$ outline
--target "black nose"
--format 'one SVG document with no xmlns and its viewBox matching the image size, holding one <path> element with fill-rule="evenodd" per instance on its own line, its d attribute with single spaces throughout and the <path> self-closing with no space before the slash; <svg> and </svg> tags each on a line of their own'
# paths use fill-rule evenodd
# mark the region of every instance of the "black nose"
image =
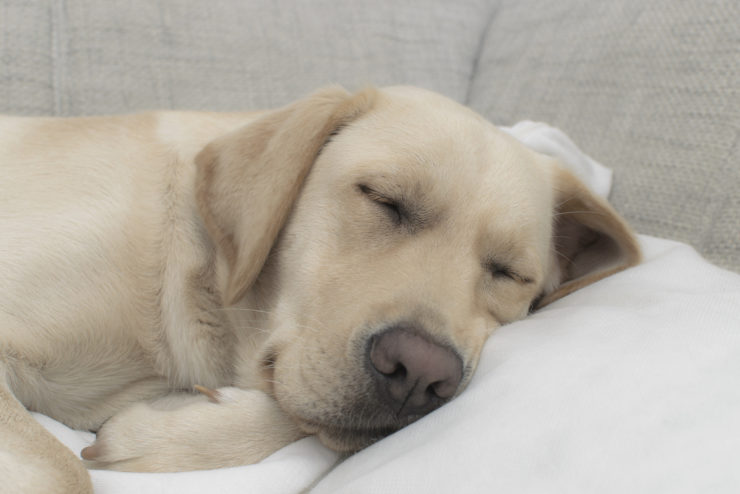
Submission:
<svg viewBox="0 0 740 494">
<path fill-rule="evenodd" d="M 401 326 L 396 326 L 372 337 L 369 347 L 368 357 L 378 388 L 378 396 L 401 418 L 416 415 L 423 415 L 440 406 L 454 395 L 462 379 L 462 361 L 452 350 L 434 342 L 421 331 Z"/>
</svg>

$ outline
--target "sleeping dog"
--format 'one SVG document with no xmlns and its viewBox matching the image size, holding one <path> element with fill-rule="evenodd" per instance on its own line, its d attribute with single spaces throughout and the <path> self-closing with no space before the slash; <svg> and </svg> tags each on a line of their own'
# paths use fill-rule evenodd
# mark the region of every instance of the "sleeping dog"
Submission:
<svg viewBox="0 0 740 494">
<path fill-rule="evenodd" d="M 97 431 L 97 442 L 81 452 L 89 466 L 134 471 L 172 471 L 241 465 L 255 462 L 304 435 L 317 435 L 326 446 L 342 452 L 353 452 L 420 418 L 458 395 L 470 380 L 486 338 L 497 328 L 588 284 L 637 263 L 640 255 L 634 236 L 613 209 L 550 158 L 531 151 L 470 110 L 436 94 L 406 86 L 350 93 L 331 87 L 278 110 L 238 114 L 167 112 L 127 116 L 64 119 L 0 117 L 0 294 L 0 471 L 6 485 L 39 492 L 84 492 L 92 489 L 84 465 L 26 412 L 40 411 L 74 428 Z"/>
</svg>

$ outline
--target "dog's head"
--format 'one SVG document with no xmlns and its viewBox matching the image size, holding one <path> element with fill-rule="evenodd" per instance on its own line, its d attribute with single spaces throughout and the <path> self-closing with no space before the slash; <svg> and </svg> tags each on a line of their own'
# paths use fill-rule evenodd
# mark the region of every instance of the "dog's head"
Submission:
<svg viewBox="0 0 740 494">
<path fill-rule="evenodd" d="M 340 451 L 354 451 L 419 418 L 459 394 L 471 378 L 485 340 L 496 327 L 524 317 L 530 311 L 639 261 L 639 249 L 627 226 L 611 208 L 553 160 L 528 149 L 468 109 L 438 95 L 414 88 L 393 88 L 350 95 L 340 89 L 325 90 L 282 109 L 267 113 L 247 126 L 210 144 L 199 156 L 199 207 L 225 267 L 224 303 L 261 310 L 250 324 L 269 331 L 244 329 L 255 342 L 260 382 L 307 433 L 316 433 L 326 445 Z"/>
</svg>

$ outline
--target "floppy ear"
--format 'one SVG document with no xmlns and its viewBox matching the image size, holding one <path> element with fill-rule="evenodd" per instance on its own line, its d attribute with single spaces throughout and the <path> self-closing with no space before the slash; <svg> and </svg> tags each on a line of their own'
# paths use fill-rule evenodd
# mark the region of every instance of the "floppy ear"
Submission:
<svg viewBox="0 0 740 494">
<path fill-rule="evenodd" d="M 196 200 L 207 230 L 217 248 L 227 261 L 230 270 L 223 303 L 231 304 L 240 298 L 258 275 L 302 185 L 303 181 L 325 142 L 337 130 L 371 108 L 374 100 L 375 90 L 365 90 L 353 96 L 337 87 L 319 91 L 286 107 L 266 113 L 251 123 L 210 143 L 197 155 Z"/>
<path fill-rule="evenodd" d="M 554 184 L 556 189 L 553 222 L 553 236 L 552 241 L 553 257 L 549 283 L 549 291 L 537 305 L 542 307 L 578 289 L 639 263 L 641 258 L 640 248 L 634 235 L 626 223 L 606 201 L 595 195 L 579 180 L 568 171 L 556 167 Z"/>
</svg>

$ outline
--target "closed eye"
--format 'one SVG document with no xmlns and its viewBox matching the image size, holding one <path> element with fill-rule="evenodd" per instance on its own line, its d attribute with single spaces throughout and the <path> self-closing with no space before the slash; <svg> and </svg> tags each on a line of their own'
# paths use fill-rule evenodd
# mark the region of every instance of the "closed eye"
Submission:
<svg viewBox="0 0 740 494">
<path fill-rule="evenodd" d="M 387 196 L 386 196 L 367 185 L 363 184 L 359 184 L 358 189 L 373 202 L 382 208 L 394 223 L 398 225 L 402 223 L 404 216 L 401 206 L 397 201 Z"/>
<path fill-rule="evenodd" d="M 508 265 L 495 261 L 488 261 L 485 267 L 494 279 L 507 279 L 523 283 L 532 283 L 533 279 L 521 275 Z"/>
<path fill-rule="evenodd" d="M 513 280 L 516 279 L 514 274 L 512 270 L 507 266 L 494 262 L 488 262 L 487 269 L 493 278 L 509 278 Z"/>
</svg>

